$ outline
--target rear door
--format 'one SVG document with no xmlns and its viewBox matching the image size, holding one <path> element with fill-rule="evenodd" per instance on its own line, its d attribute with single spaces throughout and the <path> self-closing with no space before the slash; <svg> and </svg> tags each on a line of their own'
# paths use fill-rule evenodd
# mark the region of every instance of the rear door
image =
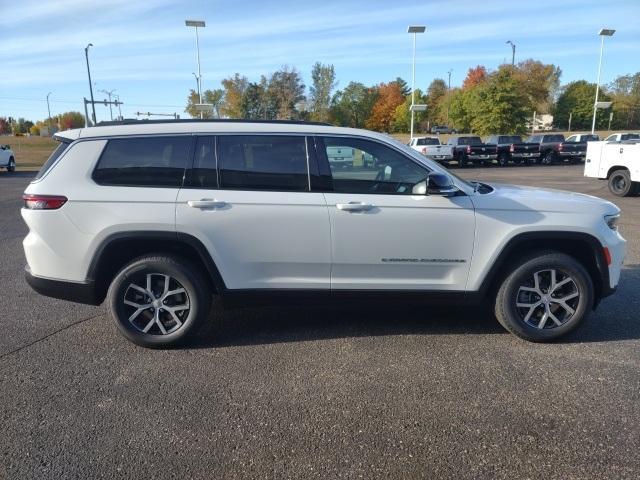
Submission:
<svg viewBox="0 0 640 480">
<path fill-rule="evenodd" d="M 306 136 L 270 135 L 239 135 L 203 136 L 197 139 L 193 167 L 189 173 L 185 187 L 179 193 L 176 208 L 176 224 L 178 231 L 188 233 L 200 239 L 209 251 L 228 289 L 330 289 L 330 238 L 328 212 L 322 193 L 310 192 L 310 170 Z"/>
<path fill-rule="evenodd" d="M 475 217 L 472 204 L 468 196 L 444 197 L 412 194 L 412 187 L 425 179 L 429 172 L 425 166 L 382 142 L 362 138 L 346 137 L 317 137 L 317 144 L 321 171 L 329 171 L 332 182 L 331 191 L 325 193 L 331 221 L 331 239 L 333 256 L 331 276 L 331 290 L 361 289 L 426 290 L 461 291 L 465 288 L 471 258 L 475 227 Z M 359 155 L 366 155 L 373 160 L 369 163 L 355 166 L 350 171 L 333 164 L 326 153 L 336 147 L 351 148 Z"/>
</svg>

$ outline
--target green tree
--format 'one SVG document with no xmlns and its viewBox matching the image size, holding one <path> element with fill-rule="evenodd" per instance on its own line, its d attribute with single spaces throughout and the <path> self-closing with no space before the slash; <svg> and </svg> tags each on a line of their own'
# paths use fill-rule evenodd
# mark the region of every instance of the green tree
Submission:
<svg viewBox="0 0 640 480">
<path fill-rule="evenodd" d="M 236 72 L 233 76 L 227 78 L 221 81 L 224 91 L 224 100 L 220 108 L 220 114 L 225 117 L 230 118 L 241 118 L 242 114 L 241 107 L 242 97 L 249 83 L 247 77 L 243 76 Z"/>
<path fill-rule="evenodd" d="M 342 126 L 347 126 L 355 128 L 363 128 L 377 99 L 377 89 L 368 87 L 361 83 L 357 82 L 350 82 L 343 90 L 336 92 L 332 100 L 330 116 L 332 122 Z"/>
<path fill-rule="evenodd" d="M 261 76 L 260 83 L 250 83 L 244 93 L 242 99 L 241 104 L 242 118 L 251 119 L 261 119 L 270 120 L 276 118 L 277 107 L 275 103 L 275 99 L 268 94 L 268 82 L 265 76 Z"/>
<path fill-rule="evenodd" d="M 214 90 L 205 90 L 202 94 L 202 101 L 203 103 L 212 105 L 212 110 L 208 111 L 202 112 L 202 116 L 207 119 L 212 118 L 220 118 L 220 110 L 223 104 L 224 96 L 224 90 L 220 89 L 216 89 Z M 198 93 L 191 88 L 187 101 L 188 102 L 185 110 L 192 118 L 200 118 L 200 111 L 196 108 L 196 104 L 200 103 Z"/>
<path fill-rule="evenodd" d="M 411 102 L 411 96 L 410 94 L 405 97 L 405 101 L 396 107 L 391 127 L 392 132 L 405 133 L 410 131 L 410 124 L 411 114 L 410 110 Z M 415 112 L 414 117 L 414 130 L 420 132 L 422 127 L 426 127 L 425 123 L 428 115 L 428 111 L 426 112 Z M 421 90 L 417 89 L 415 91 L 415 104 L 427 104 L 427 96 L 423 94 Z"/>
<path fill-rule="evenodd" d="M 620 129 L 640 129 L 640 71 L 632 75 L 631 74 L 618 76 L 607 88 L 610 93 L 613 101 L 614 117 L 613 128 Z"/>
<path fill-rule="evenodd" d="M 481 135 L 485 135 L 498 132 L 503 133 L 524 133 L 526 129 L 526 120 L 531 111 L 531 105 L 528 97 L 515 77 L 512 68 L 501 68 L 496 72 L 491 73 L 485 81 L 470 91 L 469 112 L 471 113 L 470 124 L 473 131 Z"/>
<path fill-rule="evenodd" d="M 539 113 L 552 113 L 554 98 L 559 88 L 561 72 L 560 68 L 552 64 L 544 64 L 531 58 L 517 64 L 513 72 L 514 77 L 528 97 L 531 105 L 534 110 Z M 503 65 L 501 68 L 511 69 L 511 65 Z"/>
<path fill-rule="evenodd" d="M 85 118 L 83 114 L 79 112 L 75 111 L 72 111 L 63 113 L 58 116 L 58 124 L 60 129 L 63 130 L 79 128 L 83 128 L 85 125 Z"/>
<path fill-rule="evenodd" d="M 295 68 L 291 68 L 286 65 L 272 74 L 269 80 L 267 90 L 267 94 L 276 106 L 276 118 L 285 120 L 297 118 L 296 104 L 304 99 L 305 86 L 299 73 Z"/>
<path fill-rule="evenodd" d="M 471 132 L 471 120 L 472 118 L 471 105 L 473 93 L 471 90 L 464 90 L 460 88 L 456 88 L 451 91 L 448 99 L 450 103 L 450 125 L 460 132 Z"/>
<path fill-rule="evenodd" d="M 333 65 L 324 65 L 317 62 L 313 65 L 311 74 L 312 78 L 312 84 L 309 97 L 311 119 L 316 121 L 327 122 L 329 119 L 329 112 L 331 104 L 331 94 L 333 90 L 337 85 L 335 71 Z"/>
<path fill-rule="evenodd" d="M 397 77 L 392 83 L 393 83 L 397 84 L 399 88 L 402 95 L 405 96 L 409 95 L 411 93 L 411 89 L 408 85 L 406 81 L 400 77 Z"/>
<path fill-rule="evenodd" d="M 432 124 L 444 121 L 446 114 L 446 105 L 443 104 L 448 91 L 446 82 L 443 79 L 437 78 L 432 81 L 427 90 L 427 94 L 424 103 L 427 103 L 427 108 L 426 119 Z"/>
<path fill-rule="evenodd" d="M 554 122 L 557 127 L 562 128 L 567 128 L 570 113 L 572 118 L 572 130 L 585 130 L 591 128 L 596 87 L 595 83 L 590 83 L 584 80 L 569 83 L 563 87 L 556 103 L 554 111 Z M 596 128 L 602 129 L 607 127 L 609 114 L 609 109 L 605 110 L 599 109 L 596 120 Z M 600 88 L 599 101 L 609 101 L 610 97 L 604 90 Z"/>
</svg>

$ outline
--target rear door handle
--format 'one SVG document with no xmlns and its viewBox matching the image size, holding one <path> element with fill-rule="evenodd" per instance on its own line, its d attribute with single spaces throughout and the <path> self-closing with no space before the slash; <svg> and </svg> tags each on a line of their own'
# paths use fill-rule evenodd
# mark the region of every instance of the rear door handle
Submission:
<svg viewBox="0 0 640 480">
<path fill-rule="evenodd" d="M 228 203 L 214 199 L 202 199 L 200 200 L 191 200 L 187 202 L 188 206 L 195 208 L 205 209 L 218 208 L 224 207 Z"/>
<path fill-rule="evenodd" d="M 361 202 L 351 202 L 347 203 L 339 203 L 335 206 L 340 210 L 350 212 L 354 212 L 367 211 L 373 209 L 375 205 Z"/>
</svg>

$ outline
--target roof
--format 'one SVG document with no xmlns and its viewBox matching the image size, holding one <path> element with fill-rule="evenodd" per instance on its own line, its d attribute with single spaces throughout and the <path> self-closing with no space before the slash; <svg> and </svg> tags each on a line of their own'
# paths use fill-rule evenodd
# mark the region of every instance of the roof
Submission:
<svg viewBox="0 0 640 480">
<path fill-rule="evenodd" d="M 338 127 L 320 123 L 306 122 L 272 121 L 219 121 L 180 120 L 176 121 L 169 121 L 115 122 L 93 127 L 58 132 L 56 136 L 72 140 L 83 138 L 131 135 L 174 134 L 183 134 L 198 133 L 202 134 L 229 133 L 293 133 L 312 134 L 357 135 L 382 138 L 382 134 L 364 130 L 342 127 Z"/>
</svg>

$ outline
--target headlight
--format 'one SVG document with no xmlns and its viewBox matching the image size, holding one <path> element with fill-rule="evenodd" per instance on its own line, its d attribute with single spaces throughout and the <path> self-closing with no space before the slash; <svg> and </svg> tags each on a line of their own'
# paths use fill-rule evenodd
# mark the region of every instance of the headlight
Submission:
<svg viewBox="0 0 640 480">
<path fill-rule="evenodd" d="M 604 218 L 605 221 L 611 230 L 617 231 L 618 229 L 618 223 L 620 218 L 620 214 L 615 214 L 613 215 L 605 215 Z"/>
</svg>

